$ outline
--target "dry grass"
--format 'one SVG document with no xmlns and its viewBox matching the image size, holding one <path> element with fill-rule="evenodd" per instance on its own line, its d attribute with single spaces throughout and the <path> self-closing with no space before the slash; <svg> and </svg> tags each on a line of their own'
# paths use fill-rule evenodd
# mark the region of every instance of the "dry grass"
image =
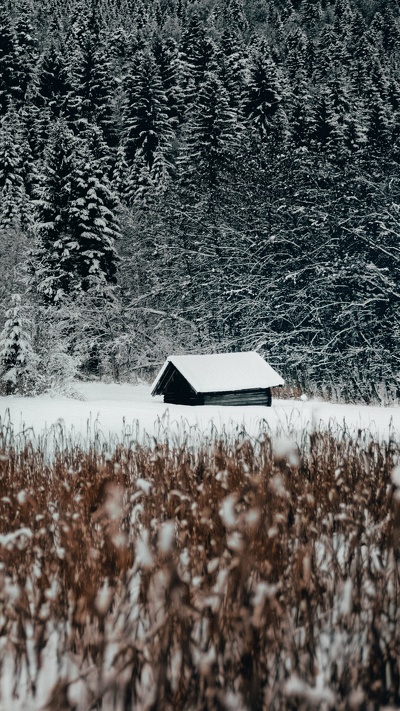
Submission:
<svg viewBox="0 0 400 711">
<path fill-rule="evenodd" d="M 366 438 L 317 432 L 305 439 L 301 452 L 285 441 L 223 442 L 196 450 L 189 447 L 117 448 L 112 455 L 71 448 L 59 451 L 52 463 L 46 463 L 43 453 L 28 444 L 16 452 L 3 432 L 0 474 L 0 689 L 4 708 L 58 710 L 234 710 L 376 709 L 400 705 L 400 496 L 395 484 L 399 451 L 396 443 L 379 444 Z"/>
<path fill-rule="evenodd" d="M 280 399 L 300 399 L 303 394 L 303 390 L 297 385 L 286 384 L 283 386 L 271 388 L 272 396 L 273 400 Z"/>
</svg>

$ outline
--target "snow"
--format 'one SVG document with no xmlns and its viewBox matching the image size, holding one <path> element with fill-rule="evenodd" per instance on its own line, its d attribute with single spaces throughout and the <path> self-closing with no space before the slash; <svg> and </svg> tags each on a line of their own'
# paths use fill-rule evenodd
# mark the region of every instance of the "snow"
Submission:
<svg viewBox="0 0 400 711">
<path fill-rule="evenodd" d="M 393 469 L 391 478 L 392 478 L 393 485 L 399 488 L 400 488 L 400 465 L 398 465 Z"/>
<path fill-rule="evenodd" d="M 400 407 L 387 407 L 335 404 L 314 400 L 274 400 L 271 408 L 259 406 L 236 407 L 232 406 L 201 406 L 195 407 L 163 404 L 161 397 L 151 397 L 149 385 L 109 384 L 99 382 L 79 383 L 74 383 L 74 388 L 82 399 L 73 399 L 61 395 L 33 397 L 0 397 L 0 423 L 5 429 L 10 423 L 14 432 L 22 441 L 31 439 L 33 435 L 47 439 L 65 437 L 66 442 L 76 442 L 84 445 L 94 439 L 107 443 L 122 442 L 126 444 L 143 440 L 146 435 L 159 441 L 168 440 L 176 444 L 191 438 L 196 443 L 217 433 L 238 435 L 245 430 L 251 436 L 260 435 L 260 429 L 280 438 L 294 438 L 305 428 L 311 429 L 328 427 L 340 433 L 350 430 L 357 436 L 359 430 L 363 430 L 362 436 L 374 435 L 384 440 L 400 434 Z"/>
<path fill-rule="evenodd" d="M 170 553 L 173 547 L 175 539 L 175 525 L 173 521 L 166 521 L 162 523 L 159 534 L 158 547 L 159 553 L 164 554 L 164 555 Z"/>
<path fill-rule="evenodd" d="M 235 510 L 235 506 L 237 502 L 237 497 L 235 494 L 231 494 L 224 499 L 221 506 L 219 513 L 223 523 L 226 528 L 234 528 L 236 524 L 237 518 Z"/>
<path fill-rule="evenodd" d="M 7 534 L 0 534 L 0 545 L 4 547 L 8 547 L 12 544 L 19 541 L 20 538 L 33 538 L 33 533 L 28 527 L 24 527 L 17 530 L 11 532 Z"/>
<path fill-rule="evenodd" d="M 250 389 L 267 388 L 284 384 L 283 378 L 255 351 L 231 353 L 198 355 L 170 356 L 159 373 L 152 387 L 152 392 L 158 393 L 157 385 L 170 361 L 198 393 L 213 392 L 225 392 Z"/>
</svg>

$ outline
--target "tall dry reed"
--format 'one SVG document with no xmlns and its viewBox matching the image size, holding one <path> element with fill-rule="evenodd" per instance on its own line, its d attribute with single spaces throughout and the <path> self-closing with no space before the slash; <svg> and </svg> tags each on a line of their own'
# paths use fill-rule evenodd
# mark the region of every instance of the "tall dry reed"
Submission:
<svg viewBox="0 0 400 711">
<path fill-rule="evenodd" d="M 399 448 L 395 442 L 379 444 L 360 432 L 358 437 L 324 431 L 304 436 L 302 448 L 285 440 L 226 440 L 195 449 L 187 446 L 119 447 L 111 454 L 92 449 L 59 448 L 50 464 L 41 450 L 28 443 L 17 452 L 10 437 L 3 436 L 0 457 L 0 700 L 4 708 L 58 710 L 238 710 L 375 709 L 400 706 L 400 483 Z"/>
</svg>

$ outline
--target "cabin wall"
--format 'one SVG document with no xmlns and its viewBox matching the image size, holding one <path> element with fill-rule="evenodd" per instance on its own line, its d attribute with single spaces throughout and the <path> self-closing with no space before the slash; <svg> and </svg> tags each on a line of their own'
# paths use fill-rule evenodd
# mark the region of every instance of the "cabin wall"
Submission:
<svg viewBox="0 0 400 711">
<path fill-rule="evenodd" d="M 203 399 L 203 403 L 195 403 L 193 404 L 216 405 L 245 406 L 246 405 L 271 406 L 271 388 L 263 389 L 242 391 L 215 393 L 204 393 Z"/>
<path fill-rule="evenodd" d="M 170 404 L 187 405 L 193 406 L 198 405 L 204 405 L 204 399 L 201 394 L 197 395 L 186 394 L 178 393 L 170 393 L 164 395 L 164 403 Z"/>
</svg>

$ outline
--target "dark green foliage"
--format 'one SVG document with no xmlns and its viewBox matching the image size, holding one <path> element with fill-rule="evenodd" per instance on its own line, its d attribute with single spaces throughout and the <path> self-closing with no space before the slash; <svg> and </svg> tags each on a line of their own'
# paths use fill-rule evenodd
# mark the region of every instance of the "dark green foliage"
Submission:
<svg viewBox="0 0 400 711">
<path fill-rule="evenodd" d="M 279 71 L 270 55 L 270 49 L 267 43 L 263 41 L 260 45 L 255 47 L 251 55 L 250 72 L 250 78 L 248 90 L 248 97 L 246 103 L 246 113 L 252 126 L 256 129 L 263 140 L 271 134 L 278 111 L 283 99 L 283 95 L 281 83 L 279 77 Z"/>
<path fill-rule="evenodd" d="M 20 102 L 24 101 L 29 86 L 34 76 L 36 62 L 37 60 L 37 42 L 33 25 L 30 6 L 28 0 L 22 0 L 19 5 L 18 12 L 14 26 L 15 38 L 15 63 L 13 80 L 14 84 L 14 99 Z"/>
<path fill-rule="evenodd" d="M 8 226 L 19 227 L 23 213 L 26 199 L 23 175 L 23 140 L 21 124 L 18 115 L 12 105 L 0 123 L 0 229 Z"/>
<path fill-rule="evenodd" d="M 0 114 L 6 113 L 11 98 L 15 89 L 14 74 L 16 59 L 15 35 L 8 15 L 3 6 L 0 9 Z"/>
<path fill-rule="evenodd" d="M 111 62 L 107 56 L 108 48 L 102 40 L 97 17 L 93 9 L 93 14 L 87 18 L 80 18 L 75 27 L 75 36 L 71 42 L 73 53 L 72 66 L 71 66 L 73 90 L 71 103 L 74 110 L 75 127 L 84 131 L 88 124 L 96 124 L 102 129 L 104 137 L 110 145 L 115 145 L 116 141 L 113 119 L 113 102 L 116 85 L 112 78 Z"/>
<path fill-rule="evenodd" d="M 72 275 L 67 272 L 63 263 L 64 255 L 67 249 L 65 243 L 67 239 L 68 223 L 68 212 L 70 196 L 70 182 L 73 165 L 74 142 L 73 137 L 64 120 L 60 120 L 53 127 L 45 153 L 35 202 L 37 242 L 31 256 L 31 268 L 35 289 L 47 301 L 52 303 L 61 300 L 64 294 L 68 293 L 70 281 Z"/>
<path fill-rule="evenodd" d="M 101 159 L 96 157 L 88 139 L 79 145 L 74 160 L 74 167 L 70 177 L 70 190 L 68 206 L 67 240 L 66 247 L 68 254 L 63 255 L 63 265 L 67 273 L 74 276 L 70 287 L 70 292 L 76 289 L 86 291 L 92 289 L 102 292 L 108 285 L 116 282 L 117 257 L 115 243 L 119 236 L 119 228 L 116 216 L 116 206 Z"/>
<path fill-rule="evenodd" d="M 65 59 L 52 43 L 41 58 L 38 69 L 35 99 L 35 103 L 40 107 L 47 106 L 57 119 L 62 115 L 68 116 L 72 92 L 72 87 Z"/>
<path fill-rule="evenodd" d="M 164 41 L 158 37 L 154 44 L 153 51 L 158 70 L 162 88 L 165 95 L 167 104 L 166 109 L 167 114 L 170 125 L 174 126 L 180 123 L 182 119 L 184 108 L 183 92 L 180 86 L 180 80 L 179 71 L 180 69 L 178 48 L 176 43 L 172 38 Z"/>
<path fill-rule="evenodd" d="M 74 139 L 65 122 L 61 121 L 54 127 L 46 153 L 36 204 L 38 245 L 32 254 L 32 268 L 36 289 L 50 303 L 61 301 L 67 295 L 76 292 L 87 291 L 92 288 L 101 291 L 116 280 L 117 257 L 114 244 L 119 234 L 116 216 L 116 204 L 110 189 L 102 157 L 96 154 L 99 142 L 98 129 L 93 129 L 82 139 Z"/>
<path fill-rule="evenodd" d="M 202 3 L 192 0 L 9 0 L 0 8 L 0 180 L 4 245 L 16 240 L 11 254 L 19 254 L 28 239 L 31 245 L 32 287 L 40 301 L 54 303 L 79 293 L 81 313 L 88 311 L 93 288 L 122 289 L 126 322 L 115 338 L 133 342 L 126 368 L 150 358 L 150 347 L 161 360 L 169 350 L 258 348 L 271 355 L 287 377 L 321 388 L 327 380 L 343 380 L 346 397 L 374 394 L 364 383 L 379 382 L 391 393 L 396 386 L 399 327 L 397 296 L 398 175 L 400 156 L 400 4 L 381 0 L 208 0 Z M 122 214 L 121 231 L 115 216 Z"/>
<path fill-rule="evenodd" d="M 222 176 L 227 181 L 227 174 L 232 167 L 236 149 L 240 143 L 240 128 L 235 110 L 229 106 L 229 97 L 216 73 L 208 73 L 201 86 L 194 106 L 191 120 L 186 127 L 187 138 L 183 145 L 183 154 L 181 160 L 184 166 L 186 178 L 197 185 L 199 181 L 207 188 L 212 188 L 219 184 Z M 192 177 L 191 181 L 188 177 L 190 173 Z"/>
<path fill-rule="evenodd" d="M 0 334 L 0 394 L 18 394 L 22 395 L 30 393 L 35 386 L 34 369 L 37 360 L 32 348 L 31 339 L 31 326 L 19 294 L 12 294 L 6 313 L 6 319 L 3 330 Z"/>
</svg>

